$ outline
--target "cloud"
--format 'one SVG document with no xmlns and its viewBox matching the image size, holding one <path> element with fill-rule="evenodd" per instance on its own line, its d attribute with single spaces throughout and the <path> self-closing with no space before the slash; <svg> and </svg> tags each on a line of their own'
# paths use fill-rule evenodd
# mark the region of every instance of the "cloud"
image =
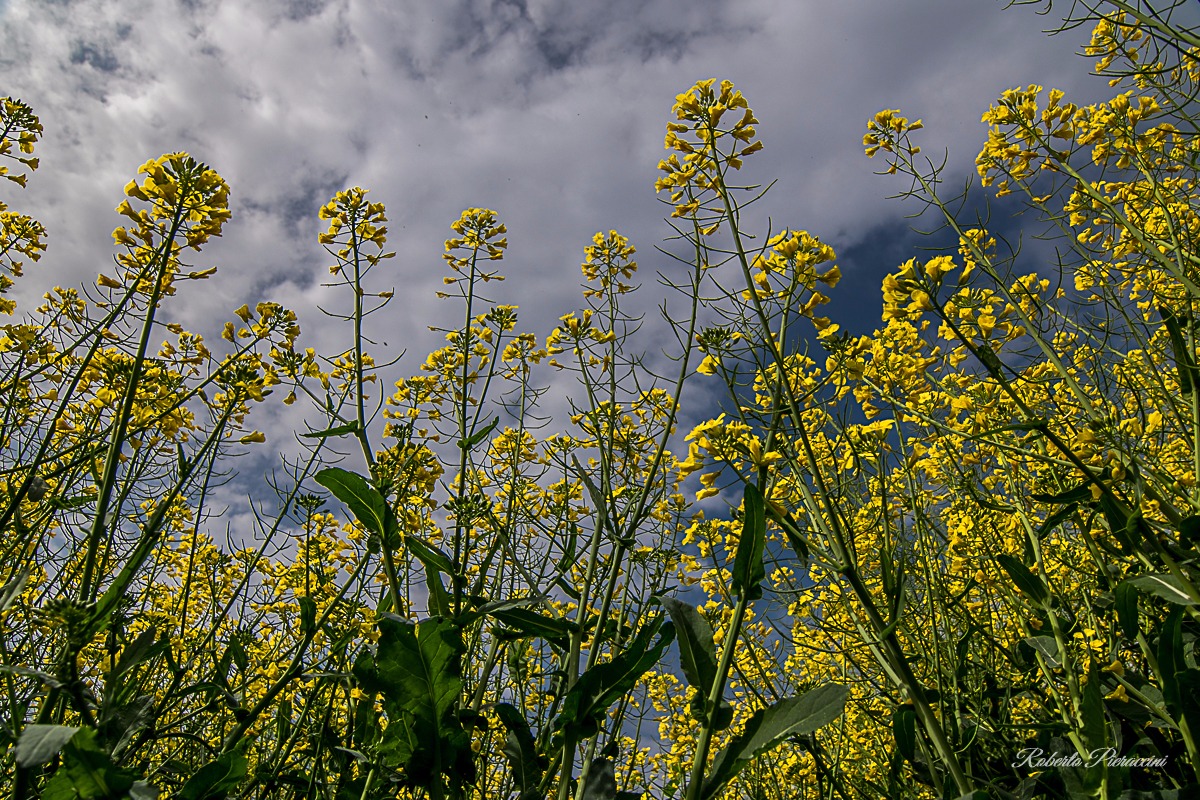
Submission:
<svg viewBox="0 0 1200 800">
<path fill-rule="evenodd" d="M 747 182 L 780 181 L 751 216 L 754 229 L 801 227 L 856 255 L 842 288 L 866 299 L 849 310 L 869 314 L 881 268 L 861 247 L 898 229 L 913 206 L 885 199 L 903 187 L 874 175 L 860 145 L 866 119 L 883 106 L 926 119 L 926 152 L 947 152 L 951 183 L 967 178 L 984 131 L 978 117 L 1002 88 L 1032 82 L 1058 86 L 1086 99 L 1105 89 L 1073 53 L 1083 34 L 1049 39 L 1039 31 L 1048 20 L 1022 8 L 1004 10 L 1001 3 L 738 0 L 614 0 L 605 4 L 547 0 L 449 0 L 440 3 L 285 0 L 247 4 L 219 0 L 52 2 L 13 0 L 0 7 L 1 64 L 8 92 L 32 104 L 46 128 L 41 167 L 26 192 L 5 201 L 40 218 L 50 230 L 50 252 L 18 287 L 25 308 L 51 286 L 90 281 L 110 263 L 114 207 L 140 163 L 163 152 L 186 150 L 215 167 L 231 183 L 234 216 L 223 237 L 194 258 L 198 267 L 221 266 L 217 287 L 170 308 L 186 324 L 214 338 L 234 307 L 268 297 L 298 310 L 310 344 L 329 351 L 346 346 L 346 332 L 323 319 L 316 306 L 336 309 L 343 301 L 322 287 L 329 260 L 316 243 L 318 207 L 337 189 L 360 184 L 388 206 L 394 258 L 382 283 L 397 287 L 397 300 L 367 331 L 372 338 L 410 354 L 397 371 L 411 373 L 439 338 L 428 327 L 453 325 L 462 311 L 432 298 L 445 273 L 439 255 L 450 224 L 466 206 L 495 207 L 511 231 L 506 282 L 495 289 L 494 300 L 522 305 L 522 328 L 546 334 L 560 314 L 578 307 L 581 252 L 596 230 L 620 229 L 639 247 L 646 289 L 637 304 L 648 315 L 644 341 L 652 352 L 664 336 L 653 310 L 662 297 L 652 271 L 680 269 L 653 249 L 670 232 L 652 188 L 672 100 L 699 78 L 734 79 L 757 113 L 766 150 L 746 162 Z"/>
</svg>

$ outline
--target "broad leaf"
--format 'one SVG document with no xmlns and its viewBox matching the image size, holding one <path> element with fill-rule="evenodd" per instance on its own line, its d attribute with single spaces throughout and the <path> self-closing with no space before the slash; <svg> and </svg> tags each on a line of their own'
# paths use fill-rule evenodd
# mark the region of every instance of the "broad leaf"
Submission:
<svg viewBox="0 0 1200 800">
<path fill-rule="evenodd" d="M 1036 538 L 1040 541 L 1055 528 L 1074 514 L 1078 506 L 1075 501 L 1064 506 L 1047 518 L 1039 527 L 1036 532 Z"/>
<path fill-rule="evenodd" d="M 1057 642 L 1052 636 L 1044 635 L 1025 638 L 1024 642 L 1041 654 L 1046 659 L 1048 664 L 1052 669 L 1056 669 L 1061 666 L 1061 659 L 1058 648 Z"/>
<path fill-rule="evenodd" d="M 1086 481 L 1076 486 L 1057 493 L 1031 493 L 1030 498 L 1036 502 L 1055 503 L 1075 503 L 1091 499 L 1091 484 Z"/>
<path fill-rule="evenodd" d="M 248 762 L 241 750 L 234 750 L 223 754 L 200 769 L 188 779 L 181 789 L 178 796 L 179 800 L 219 800 L 238 787 L 246 778 L 248 771 Z"/>
<path fill-rule="evenodd" d="M 909 705 L 900 705 L 893 711 L 893 733 L 897 750 L 903 758 L 913 763 L 915 758 L 916 750 L 916 716 L 913 707 Z"/>
<path fill-rule="evenodd" d="M 744 493 L 743 528 L 737 547 L 732 575 L 732 586 L 738 594 L 752 600 L 760 598 L 762 594 L 761 582 L 765 579 L 765 569 L 763 561 L 763 553 L 766 535 L 766 521 L 763 495 L 755 484 L 747 482 Z"/>
<path fill-rule="evenodd" d="M 1090 750 L 1096 750 L 1105 747 L 1107 743 L 1107 729 L 1100 675 L 1094 659 L 1089 666 L 1087 683 L 1083 688 L 1083 695 L 1081 707 L 1081 713 L 1083 725 L 1083 737 Z"/>
<path fill-rule="evenodd" d="M 408 783 L 415 785 L 428 785 L 430 781 L 439 782 L 443 774 L 467 781 L 473 780 L 474 770 L 469 736 L 458 720 L 455 711 L 462 688 L 461 667 L 465 648 L 459 626 L 449 619 L 427 619 L 416 625 L 389 613 L 378 622 L 381 633 L 373 665 L 362 661 L 355 665 L 354 674 L 365 688 L 383 695 L 389 723 L 378 749 L 389 762 L 403 769 Z"/>
<path fill-rule="evenodd" d="M 84 800 L 124 800 L 138 777 L 131 771 L 118 768 L 96 741 L 96 732 L 91 729 L 82 729 L 62 746 L 63 760 L 58 772 L 66 775 L 77 795 Z"/>
<path fill-rule="evenodd" d="M 483 616 L 492 615 L 496 612 L 516 608 L 525 608 L 532 605 L 540 604 L 545 600 L 545 596 L 529 596 L 503 600 L 487 601 L 477 607 L 463 613 L 460 619 L 460 625 L 466 626 Z"/>
<path fill-rule="evenodd" d="M 1185 544 L 1194 547 L 1200 544 L 1200 515 L 1191 515 L 1181 520 L 1178 527 L 1182 539 Z"/>
<path fill-rule="evenodd" d="M 679 645 L 681 666 L 688 682 L 695 690 L 691 711 L 693 718 L 701 721 L 707 717 L 707 701 L 716 678 L 718 666 L 713 632 L 708 622 L 693 606 L 673 598 L 662 598 L 661 603 L 670 616 L 675 628 Z M 714 723 L 715 730 L 724 730 L 732 720 L 732 706 L 722 698 Z"/>
<path fill-rule="evenodd" d="M 661 604 L 670 616 L 675 628 L 679 645 L 681 666 L 690 686 L 705 694 L 710 691 L 715 680 L 718 666 L 714 636 L 711 626 L 695 607 L 674 598 L 661 598 Z"/>
<path fill-rule="evenodd" d="M 320 471 L 315 476 L 316 482 L 326 488 L 348 507 L 358 521 L 370 531 L 385 538 L 389 531 L 388 518 L 391 514 L 384 497 L 360 475 L 340 468 L 332 467 Z"/>
<path fill-rule="evenodd" d="M 502 751 L 509 763 L 514 784 L 521 790 L 520 800 L 538 797 L 537 788 L 545 771 L 546 759 L 538 754 L 533 736 L 528 724 L 521 712 L 513 705 L 506 703 L 497 703 L 493 709 L 508 732 Z"/>
<path fill-rule="evenodd" d="M 842 714 L 849 692 L 847 687 L 837 684 L 826 684 L 803 695 L 783 700 L 773 706 L 755 711 L 744 727 L 716 757 L 709 773 L 703 780 L 700 795 L 702 800 L 714 799 L 732 779 L 757 756 L 774 748 L 790 737 L 810 733 L 835 720 Z"/>
<path fill-rule="evenodd" d="M 453 617 L 453 605 L 450 597 L 442 581 L 441 574 L 436 570 L 425 564 L 427 591 L 427 607 L 430 617 Z"/>
<path fill-rule="evenodd" d="M 144 663 L 169 648 L 170 642 L 166 639 L 157 639 L 157 630 L 153 625 L 145 630 L 131 643 L 123 649 L 114 670 L 110 673 L 110 677 L 121 676 L 140 664 Z"/>
<path fill-rule="evenodd" d="M 58 725 L 32 724 L 25 727 L 15 748 L 16 763 L 20 767 L 38 766 L 47 762 L 57 755 L 68 741 L 79 732 L 80 728 Z"/>
<path fill-rule="evenodd" d="M 452 576 L 456 573 L 453 563 L 449 555 L 433 545 L 414 535 L 407 535 L 404 539 L 405 544 L 414 557 L 418 559 L 427 570 L 431 570 Z"/>
<path fill-rule="evenodd" d="M 1126 553 L 1132 554 L 1136 552 L 1141 543 L 1144 534 L 1143 527 L 1145 523 L 1141 518 L 1140 509 L 1136 514 L 1125 504 L 1114 496 L 1111 491 L 1107 491 L 1102 494 L 1098 503 L 1100 509 L 1104 515 L 1111 532 Z"/>
<path fill-rule="evenodd" d="M 1178 578 L 1170 574 L 1156 574 L 1139 575 L 1128 579 L 1121 584 L 1129 584 L 1144 592 L 1151 594 L 1174 604 L 1185 606 L 1197 605 Z"/>
<path fill-rule="evenodd" d="M 301 434 L 304 438 L 327 438 L 341 436 L 347 434 L 356 434 L 359 430 L 359 426 L 357 420 L 349 423 L 319 431 L 312 432 Z"/>
<path fill-rule="evenodd" d="M 316 619 L 317 609 L 315 601 L 313 601 L 311 597 L 303 596 L 298 599 L 300 609 L 301 625 L 301 631 L 305 634 L 310 636 L 316 634 Z"/>
<path fill-rule="evenodd" d="M 1044 605 L 1049 601 L 1049 592 L 1042 580 L 1036 576 L 1019 560 L 1009 554 L 1002 554 L 995 556 L 996 560 L 1005 571 L 1018 589 L 1037 604 Z"/>
<path fill-rule="evenodd" d="M 492 611 L 490 616 L 525 636 L 541 638 L 549 642 L 564 645 L 576 625 L 565 618 L 551 618 L 525 608 L 500 608 Z"/>
<path fill-rule="evenodd" d="M 576 742 L 595 734 L 599 728 L 599 722 L 611 706 L 635 685 L 642 675 L 657 663 L 675 636 L 673 624 L 662 624 L 666 615 L 661 615 L 645 625 L 627 645 L 625 649 L 610 662 L 596 665 L 582 674 L 567 693 L 560 712 L 553 725 L 555 731 L 561 732 L 568 742 Z M 662 633 L 652 647 L 650 640 L 661 629 Z"/>
<path fill-rule="evenodd" d="M 581 800 L 616 800 L 617 792 L 614 762 L 607 758 L 597 758 L 592 761 L 583 787 Z"/>
<path fill-rule="evenodd" d="M 1191 395 L 1200 376 L 1192 355 L 1193 349 L 1189 347 L 1183 333 L 1183 327 L 1177 317 L 1168 309 L 1160 306 L 1159 313 L 1163 318 L 1168 334 L 1176 364 L 1179 383 L 1181 392 L 1185 395 Z"/>
<path fill-rule="evenodd" d="M 1159 629 L 1157 648 L 1157 660 L 1163 696 L 1168 710 L 1177 721 L 1181 717 L 1182 701 L 1179 682 L 1176 676 L 1187 669 L 1184 652 L 1184 643 L 1182 633 L 1183 606 L 1173 606 Z"/>
<path fill-rule="evenodd" d="M 27 565 L 23 569 L 19 570 L 18 574 L 4 585 L 0 590 L 0 613 L 7 611 L 15 601 L 22 593 L 26 583 L 31 573 L 31 567 Z"/>
<path fill-rule="evenodd" d="M 498 416 L 483 428 L 477 431 L 466 439 L 459 440 L 458 445 L 460 449 L 466 450 L 470 449 L 483 440 L 496 428 L 500 421 L 500 417 Z"/>
<path fill-rule="evenodd" d="M 1124 637 L 1130 641 L 1135 641 L 1140 629 L 1138 617 L 1138 592 L 1135 586 L 1128 581 L 1122 581 L 1115 589 L 1115 603 L 1119 626 Z"/>
</svg>

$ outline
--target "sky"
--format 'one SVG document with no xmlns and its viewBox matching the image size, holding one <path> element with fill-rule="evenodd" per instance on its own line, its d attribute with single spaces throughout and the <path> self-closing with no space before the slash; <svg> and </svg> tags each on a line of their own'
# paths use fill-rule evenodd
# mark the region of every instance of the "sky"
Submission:
<svg viewBox="0 0 1200 800">
<path fill-rule="evenodd" d="M 337 297 L 323 286 L 330 260 L 317 243 L 317 210 L 338 189 L 359 185 L 389 208 L 391 259 L 375 288 L 397 290 L 397 298 L 367 331 L 391 353 L 408 352 L 393 374 L 413 374 L 441 337 L 428 329 L 456 325 L 462 310 L 434 297 L 446 272 L 440 254 L 451 224 L 466 207 L 493 207 L 508 227 L 510 247 L 492 299 L 521 306 L 521 329 L 547 335 L 560 315 L 580 307 L 581 253 L 596 231 L 617 229 L 639 248 L 647 350 L 662 340 L 653 309 L 665 296 L 652 275 L 682 269 L 654 250 L 671 233 L 653 189 L 673 99 L 702 78 L 732 79 L 756 113 L 765 150 L 746 161 L 747 182 L 779 181 L 746 222 L 754 229 L 803 228 L 835 246 L 844 276 L 831 308 L 845 329 L 868 332 L 879 319 L 878 281 L 920 244 L 908 231 L 914 206 L 887 198 L 904 187 L 864 156 L 861 141 L 867 119 L 883 107 L 925 120 L 924 151 L 947 154 L 950 185 L 967 181 L 986 130 L 979 117 L 1004 88 L 1033 83 L 1062 88 L 1073 101 L 1095 100 L 1108 90 L 1079 55 L 1086 31 L 1047 36 L 1057 19 L 995 0 L 823 0 L 462 0 L 367 2 L 356 0 L 0 0 L 0 92 L 29 102 L 45 126 L 38 169 L 24 192 L 6 183 L 0 199 L 46 224 L 50 250 L 14 290 L 23 308 L 31 308 L 50 286 L 88 283 L 111 265 L 115 207 L 140 164 L 165 152 L 184 150 L 216 169 L 230 183 L 233 216 L 222 236 L 193 258 L 196 269 L 219 266 L 218 276 L 170 310 L 184 325 L 214 340 L 235 307 L 269 298 L 297 311 L 309 346 L 337 353 L 349 346 L 347 331 L 322 318 L 317 306 L 337 307 Z M 286 441 L 291 420 L 277 404 L 266 433 L 274 443 Z"/>
</svg>

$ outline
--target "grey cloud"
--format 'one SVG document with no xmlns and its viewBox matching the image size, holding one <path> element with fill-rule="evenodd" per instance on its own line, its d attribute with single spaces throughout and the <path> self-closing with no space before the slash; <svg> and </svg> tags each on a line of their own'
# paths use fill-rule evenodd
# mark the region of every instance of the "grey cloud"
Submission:
<svg viewBox="0 0 1200 800">
<path fill-rule="evenodd" d="M 110 47 L 105 44 L 96 44 L 77 40 L 72 46 L 69 59 L 72 64 L 85 65 L 102 72 L 116 72 L 120 64 Z"/>
<path fill-rule="evenodd" d="M 652 188 L 672 101 L 696 80 L 715 76 L 734 80 L 756 110 L 766 150 L 746 161 L 745 181 L 780 183 L 747 217 L 759 233 L 771 224 L 811 230 L 849 255 L 842 291 L 871 298 L 873 270 L 892 258 L 910 205 L 885 200 L 896 182 L 874 176 L 860 144 L 867 117 L 886 106 L 926 119 L 923 143 L 930 154 L 949 153 L 947 177 L 957 183 L 967 179 L 984 132 L 979 115 L 1003 87 L 1038 81 L 1086 99 L 1108 91 L 1073 54 L 1084 34 L 1048 39 L 1039 31 L 1048 21 L 1026 9 L 1002 10 L 1002 3 L 740 0 L 524 0 L 266 2 L 103 0 L 66 7 L 32 0 L 9 0 L 0 19 L 2 92 L 31 102 L 46 127 L 41 167 L 24 193 L 4 195 L 5 202 L 40 217 L 50 229 L 50 252 L 17 287 L 26 308 L 49 286 L 92 280 L 111 258 L 112 209 L 139 164 L 163 152 L 187 148 L 231 182 L 234 217 L 223 236 L 194 257 L 199 266 L 218 264 L 220 292 L 200 293 L 171 312 L 212 337 L 235 307 L 268 296 L 298 310 L 310 346 L 343 347 L 344 332 L 327 324 L 315 308 L 337 304 L 323 287 L 327 257 L 315 242 L 317 209 L 337 189 L 357 184 L 388 205 L 394 258 L 380 278 L 403 292 L 387 315 L 376 318 L 370 336 L 411 354 L 399 371 L 411 371 L 438 339 L 427 327 L 454 325 L 458 309 L 431 300 L 444 275 L 439 255 L 450 223 L 465 206 L 494 206 L 511 229 L 506 283 L 493 288 L 497 300 L 522 305 L 522 328 L 546 333 L 559 315 L 578 306 L 581 250 L 596 230 L 620 229 L 640 248 L 647 343 L 658 342 L 654 269 L 678 269 L 653 249 L 670 232 Z"/>
</svg>

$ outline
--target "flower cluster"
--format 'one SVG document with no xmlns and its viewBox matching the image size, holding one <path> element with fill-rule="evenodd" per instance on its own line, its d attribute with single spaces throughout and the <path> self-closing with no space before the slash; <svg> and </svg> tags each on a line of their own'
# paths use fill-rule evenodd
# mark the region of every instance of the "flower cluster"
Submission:
<svg viewBox="0 0 1200 800">
<path fill-rule="evenodd" d="M 329 267 L 330 274 L 339 275 L 348 263 L 358 270 L 359 259 L 363 259 L 369 268 L 383 259 L 391 257 L 395 254 L 382 252 L 387 239 L 386 210 L 382 203 L 371 203 L 366 200 L 367 191 L 358 187 L 336 192 L 332 199 L 318 211 L 319 219 L 329 220 L 329 227 L 318 236 L 318 240 L 338 261 Z M 368 254 L 361 251 L 367 244 L 374 244 L 376 252 Z"/>
<path fill-rule="evenodd" d="M 620 278 L 631 279 L 637 268 L 637 264 L 631 257 L 637 249 L 630 245 L 626 237 L 622 236 L 615 230 L 610 230 L 608 234 L 597 232 L 593 238 L 593 244 L 585 247 L 585 259 L 581 266 L 586 281 L 590 284 L 598 284 L 599 288 L 587 287 L 584 292 L 584 297 L 602 297 L 612 290 L 621 295 L 630 291 L 635 287 L 621 282 Z"/>
<path fill-rule="evenodd" d="M 797 312 L 813 322 L 818 331 L 828 328 L 831 324 L 828 318 L 815 316 L 815 309 L 830 299 L 816 288 L 818 283 L 830 288 L 836 287 L 841 275 L 839 267 L 832 263 L 836 258 L 833 248 L 805 231 L 785 231 L 771 237 L 767 244 L 769 250 L 755 257 L 753 264 L 753 279 L 761 298 L 772 294 L 795 303 L 798 298 L 808 295 L 804 301 L 795 306 Z M 817 269 L 825 264 L 831 264 L 828 268 Z"/>
<path fill-rule="evenodd" d="M 224 223 L 230 218 L 228 186 L 218 173 L 184 153 L 171 153 L 149 161 L 139 167 L 139 173 L 146 176 L 140 184 L 135 180 L 125 185 L 126 198 L 116 208 L 117 213 L 128 218 L 132 224 L 118 227 L 112 233 L 113 241 L 126 249 L 115 257 L 124 274 L 117 279 L 101 274 L 96 281 L 100 287 L 120 292 L 130 289 L 146 296 L 161 296 L 175 294 L 174 282 L 180 277 L 182 248 L 197 250 L 213 236 L 220 236 Z M 205 279 L 214 274 L 215 268 L 188 272 L 183 278 L 193 280 Z M 130 203 L 131 199 L 147 204 L 146 208 L 137 209 Z"/>
<path fill-rule="evenodd" d="M 43 128 L 38 118 L 28 105 L 17 99 L 3 96 L 0 100 L 0 158 L 12 160 L 34 171 L 39 167 L 39 159 L 32 156 L 37 142 L 43 133 Z M 27 180 L 27 173 L 13 174 L 9 165 L 0 163 L 0 177 L 24 187 Z M 12 151 L 15 142 L 19 154 Z"/>
<path fill-rule="evenodd" d="M 13 286 L 13 280 L 8 276 L 21 277 L 24 263 L 16 257 L 21 255 L 36 263 L 45 249 L 46 230 L 43 225 L 32 217 L 9 210 L 4 202 L 0 200 L 0 296 Z M 37 117 L 27 105 L 12 98 L 0 98 L 0 157 L 14 160 L 31 170 L 38 169 L 39 159 L 31 155 L 42 132 L 42 127 Z M 7 165 L 0 163 L 0 176 L 25 188 L 27 173 L 13 174 Z M 14 301 L 0 297 L 0 313 L 12 314 L 17 306 Z M 19 153 L 12 153 L 15 142 Z"/>
<path fill-rule="evenodd" d="M 924 127 L 920 119 L 910 122 L 907 118 L 900 115 L 898 109 L 886 109 L 878 112 L 868 123 L 868 132 L 864 136 L 862 141 L 867 156 L 872 158 L 881 150 L 889 154 L 887 173 L 894 173 L 899 169 L 901 158 L 910 159 L 920 152 L 920 147 L 911 142 L 911 133 Z"/>
<path fill-rule="evenodd" d="M 702 225 L 701 234 L 708 235 L 717 230 L 723 206 L 719 203 L 701 213 L 709 201 L 721 198 L 727 190 L 725 176 L 728 169 L 739 170 L 745 157 L 761 150 L 763 146 L 753 126 L 758 122 L 743 95 L 727 80 L 721 82 L 718 90 L 714 90 L 715 78 L 697 82 L 689 91 L 677 96 L 673 111 L 678 121 L 668 124 L 663 147 L 674 152 L 666 159 L 659 162 L 658 169 L 665 174 L 655 182 L 656 192 L 668 191 L 673 205 L 672 217 L 694 219 Z"/>
<path fill-rule="evenodd" d="M 501 260 L 508 243 L 504 235 L 507 231 L 506 226 L 498 221 L 496 212 L 489 209 L 467 208 L 451 226 L 457 236 L 446 240 L 443 258 L 460 277 L 444 277 L 444 284 L 455 284 L 460 280 L 477 278 L 485 282 L 505 279 L 496 272 L 484 270 L 479 263 L 480 259 L 496 261 Z"/>
</svg>

